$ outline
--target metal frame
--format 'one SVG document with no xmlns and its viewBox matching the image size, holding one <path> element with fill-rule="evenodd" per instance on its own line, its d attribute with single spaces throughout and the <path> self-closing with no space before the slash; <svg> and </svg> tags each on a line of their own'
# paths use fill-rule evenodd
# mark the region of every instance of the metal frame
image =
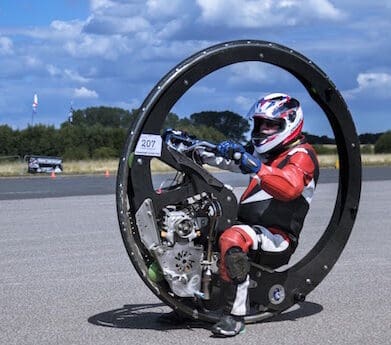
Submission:
<svg viewBox="0 0 391 345">
<path fill-rule="evenodd" d="M 200 311 L 172 295 L 147 278 L 146 254 L 141 247 L 134 218 L 134 213 L 141 201 L 137 201 L 138 190 L 134 180 L 136 167 L 146 166 L 145 158 L 134 156 L 134 151 L 141 133 L 159 134 L 165 118 L 173 106 L 192 85 L 207 75 L 230 64 L 249 61 L 257 61 L 277 66 L 292 74 L 301 82 L 315 102 L 322 108 L 333 130 L 337 145 L 340 166 L 339 185 L 334 210 L 328 225 L 319 241 L 301 261 L 283 272 L 252 272 L 258 284 L 257 289 L 251 289 L 251 295 L 256 301 L 258 295 L 260 304 L 265 297 L 273 293 L 274 286 L 284 287 L 284 299 L 278 303 L 274 300 L 268 304 L 268 310 L 245 317 L 246 322 L 256 322 L 279 313 L 305 298 L 326 276 L 338 259 L 350 235 L 358 210 L 361 186 L 361 162 L 359 141 L 351 115 L 343 98 L 327 75 L 309 59 L 292 49 L 275 43 L 256 40 L 240 40 L 215 45 L 197 53 L 177 65 L 158 82 L 142 104 L 137 120 L 129 131 L 118 169 L 116 194 L 118 216 L 122 237 L 130 258 L 138 273 L 148 287 L 164 302 L 171 307 L 195 318 L 214 322 L 218 317 Z M 150 184 L 148 176 L 143 176 L 146 184 Z"/>
</svg>

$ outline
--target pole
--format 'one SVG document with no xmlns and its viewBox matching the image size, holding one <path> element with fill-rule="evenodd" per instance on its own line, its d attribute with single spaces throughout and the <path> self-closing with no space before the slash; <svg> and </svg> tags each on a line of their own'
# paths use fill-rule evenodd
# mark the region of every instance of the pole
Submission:
<svg viewBox="0 0 391 345">
<path fill-rule="evenodd" d="M 32 124 L 31 124 L 33 127 L 34 123 L 34 115 L 37 111 L 38 103 L 38 98 L 37 94 L 34 94 L 33 98 L 32 109 L 32 122 L 31 120 Z"/>
</svg>

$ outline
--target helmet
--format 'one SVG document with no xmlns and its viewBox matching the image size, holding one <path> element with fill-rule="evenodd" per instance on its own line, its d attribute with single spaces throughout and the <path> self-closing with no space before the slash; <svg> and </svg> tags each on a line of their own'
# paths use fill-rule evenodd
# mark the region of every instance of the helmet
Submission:
<svg viewBox="0 0 391 345">
<path fill-rule="evenodd" d="M 300 135 L 304 122 L 302 110 L 300 104 L 296 99 L 281 93 L 272 93 L 257 101 L 251 108 L 248 114 L 254 121 L 253 129 L 251 135 L 252 141 L 256 151 L 260 154 L 265 154 L 277 148 L 283 147 L 291 142 Z"/>
</svg>

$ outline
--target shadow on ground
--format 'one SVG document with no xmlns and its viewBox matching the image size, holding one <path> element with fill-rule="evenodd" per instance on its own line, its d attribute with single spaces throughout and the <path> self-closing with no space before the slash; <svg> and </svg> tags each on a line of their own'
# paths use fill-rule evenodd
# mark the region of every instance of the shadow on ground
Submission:
<svg viewBox="0 0 391 345">
<path fill-rule="evenodd" d="M 301 302 L 284 312 L 275 316 L 261 322 L 272 322 L 291 321 L 295 321 L 295 320 L 311 316 L 320 313 L 324 308 L 319 304 L 311 302 Z"/>
<path fill-rule="evenodd" d="M 191 320 L 187 319 L 180 321 L 176 319 L 174 320 L 166 317 L 167 313 L 167 306 L 161 302 L 154 304 L 141 304 L 125 305 L 120 308 L 103 312 L 92 316 L 88 320 L 89 323 L 99 326 L 118 328 L 141 329 L 151 329 L 163 331 L 174 329 L 210 328 L 211 324 L 198 320 Z M 288 311 L 261 322 L 271 322 L 292 321 L 317 314 L 323 310 L 322 306 L 318 304 L 310 302 L 302 302 Z"/>
</svg>

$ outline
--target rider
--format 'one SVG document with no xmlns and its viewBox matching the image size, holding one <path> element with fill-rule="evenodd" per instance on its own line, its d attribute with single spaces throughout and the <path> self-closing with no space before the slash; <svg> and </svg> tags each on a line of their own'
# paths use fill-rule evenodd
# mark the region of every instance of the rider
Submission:
<svg viewBox="0 0 391 345">
<path fill-rule="evenodd" d="M 253 126 L 250 143 L 244 146 L 232 141 L 224 141 L 217 145 L 217 153 L 204 151 L 198 152 L 203 163 L 252 175 L 249 184 L 240 199 L 237 224 L 225 230 L 220 237 L 219 244 L 221 255 L 219 271 L 221 279 L 226 287 L 222 289 L 225 301 L 224 313 L 220 320 L 211 328 L 214 335 L 221 336 L 233 336 L 245 330 L 244 316 L 248 313 L 249 263 L 248 254 L 254 251 L 258 253 L 259 263 L 273 269 L 286 264 L 297 247 L 299 235 L 314 192 L 319 172 L 318 162 L 315 151 L 302 134 L 303 114 L 300 104 L 296 99 L 282 93 L 272 93 L 257 101 L 248 113 L 253 118 Z"/>
</svg>

